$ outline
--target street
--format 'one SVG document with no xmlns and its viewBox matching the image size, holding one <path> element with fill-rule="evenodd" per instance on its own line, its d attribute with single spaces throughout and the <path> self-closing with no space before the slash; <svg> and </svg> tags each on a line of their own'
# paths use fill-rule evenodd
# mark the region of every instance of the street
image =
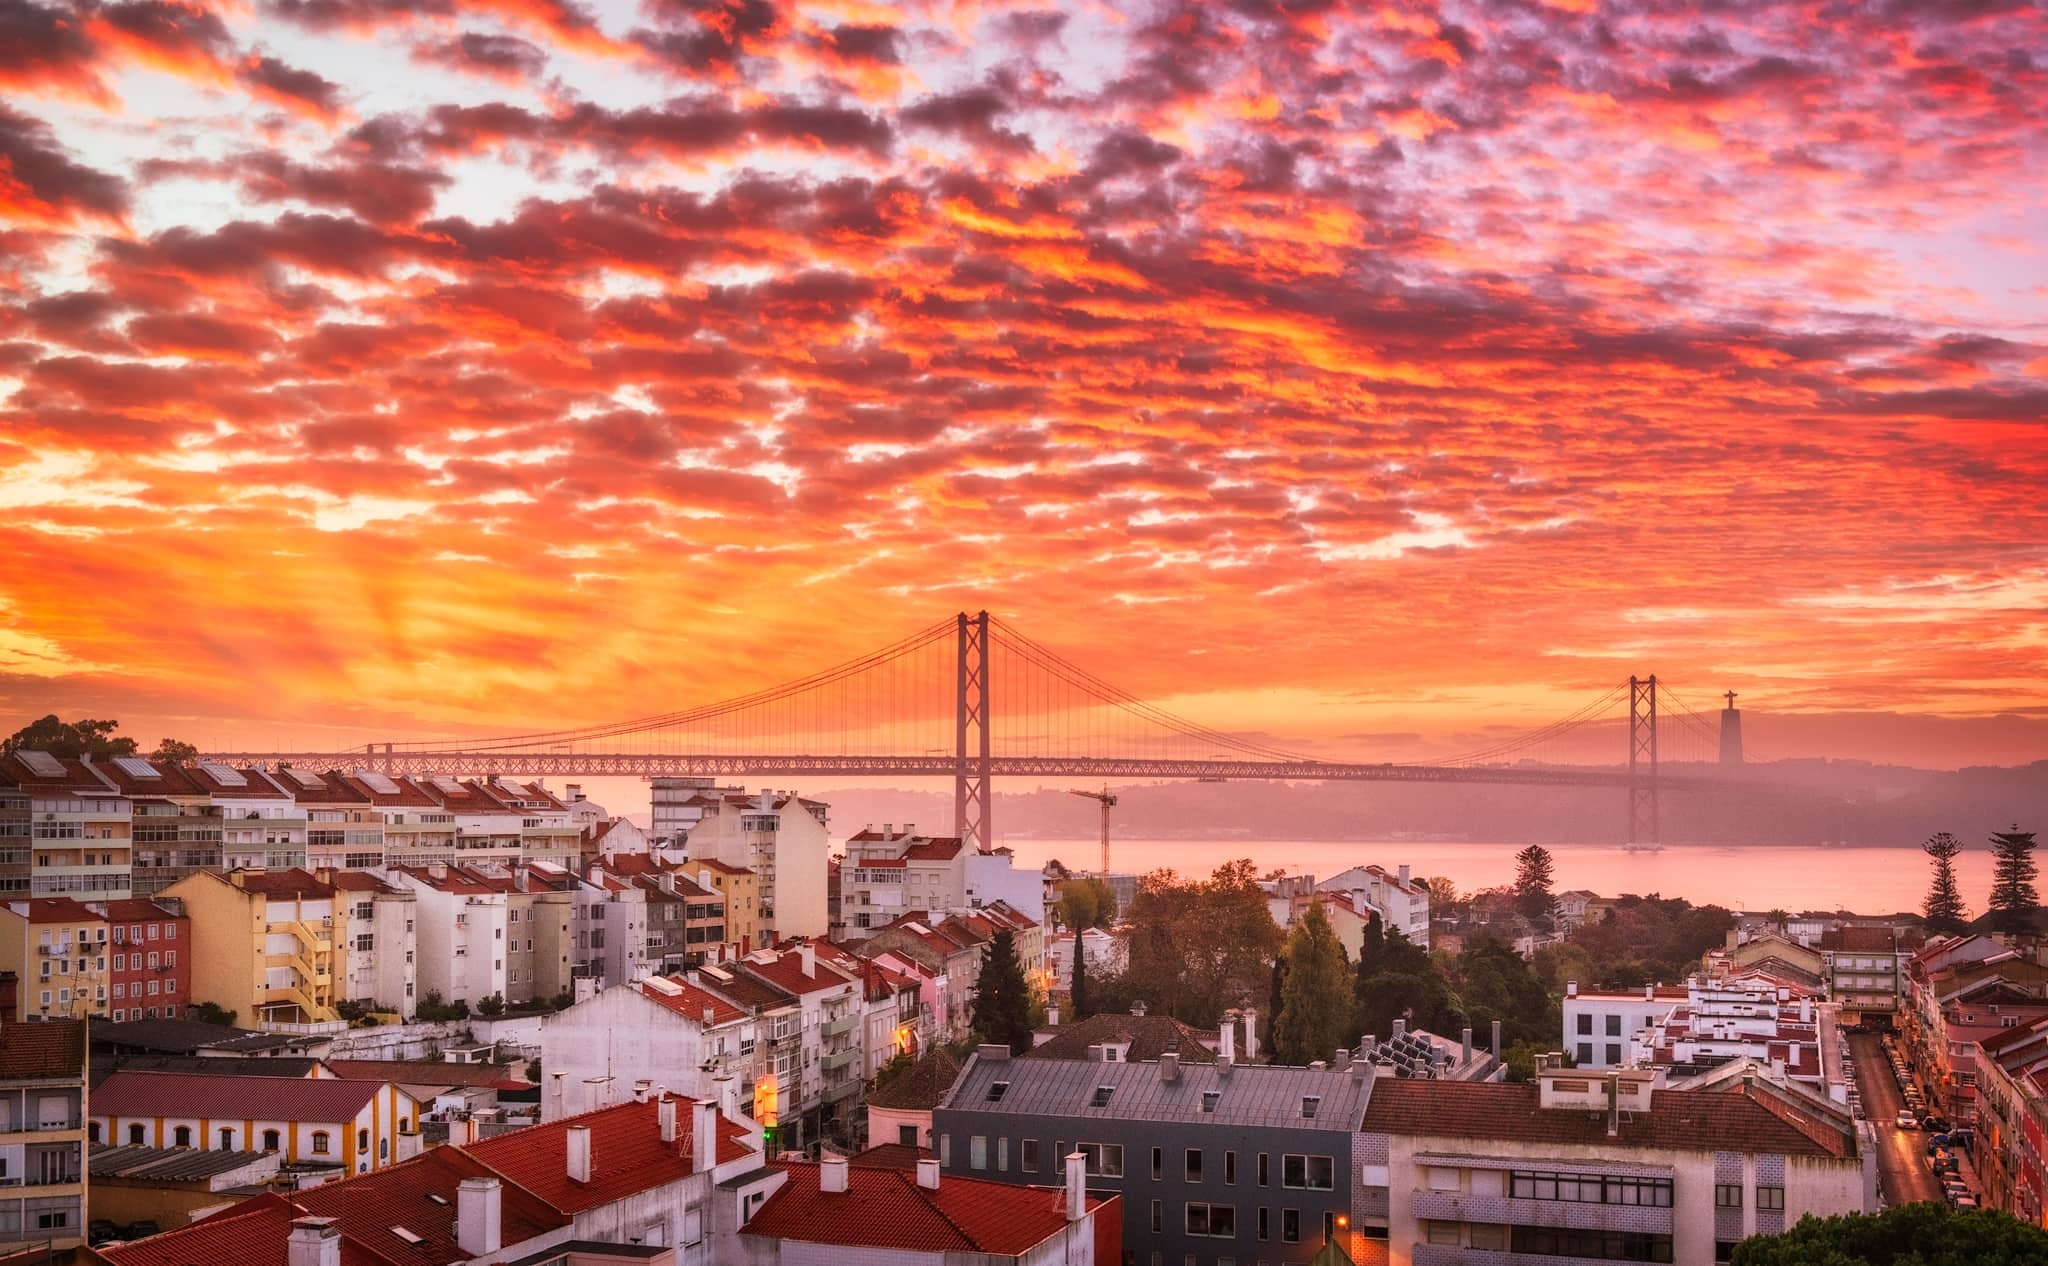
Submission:
<svg viewBox="0 0 2048 1266">
<path fill-rule="evenodd" d="M 1876 1034 L 1851 1033 L 1849 1043 L 1864 1112 L 1874 1127 L 1879 1147 L 1880 1188 L 1887 1205 L 1941 1199 L 1941 1191 L 1927 1165 L 1924 1150 L 1927 1134 L 1917 1130 L 1900 1130 L 1894 1122 L 1904 1103 L 1893 1069 Z"/>
</svg>

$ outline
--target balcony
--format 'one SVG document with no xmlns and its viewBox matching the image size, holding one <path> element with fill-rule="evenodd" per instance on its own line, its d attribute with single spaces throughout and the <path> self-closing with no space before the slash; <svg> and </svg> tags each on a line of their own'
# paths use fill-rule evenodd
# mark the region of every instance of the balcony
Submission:
<svg viewBox="0 0 2048 1266">
<path fill-rule="evenodd" d="M 834 1104 L 850 1098 L 859 1088 L 861 1084 L 858 1079 L 850 1079 L 842 1083 L 824 1088 L 820 1096 L 821 1102 L 825 1104 Z"/>
<path fill-rule="evenodd" d="M 858 1014 L 849 1014 L 835 1019 L 826 1020 L 820 1027 L 821 1038 L 827 1039 L 852 1033 L 858 1028 L 860 1018 Z"/>
<path fill-rule="evenodd" d="M 1418 1190 L 1412 1194 L 1412 1212 L 1417 1219 L 1672 1235 L 1674 1211 L 1669 1207 L 1607 1204 L 1554 1200 L 1519 1199 L 1504 1196 Z"/>
<path fill-rule="evenodd" d="M 824 1055 L 820 1062 L 822 1069 L 829 1073 L 848 1067 L 860 1059 L 861 1053 L 858 1049 L 851 1048 Z"/>
</svg>

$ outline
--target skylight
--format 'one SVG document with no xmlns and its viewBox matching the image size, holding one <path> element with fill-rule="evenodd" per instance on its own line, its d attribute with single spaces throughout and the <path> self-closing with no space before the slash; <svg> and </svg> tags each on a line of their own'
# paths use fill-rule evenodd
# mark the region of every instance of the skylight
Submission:
<svg viewBox="0 0 2048 1266">
<path fill-rule="evenodd" d="M 1301 1100 L 1300 1116 L 1304 1119 L 1315 1119 L 1321 1100 L 1320 1096 L 1304 1096 Z"/>
<path fill-rule="evenodd" d="M 152 779 L 162 777 L 147 759 L 136 757 L 120 757 L 115 759 L 115 764 L 126 773 L 135 778 Z"/>
<path fill-rule="evenodd" d="M 1098 1086 L 1093 1093 L 1090 1106 L 1096 1108 L 1107 1107 L 1114 1090 L 1114 1086 Z"/>
<path fill-rule="evenodd" d="M 456 778 L 444 775 L 432 777 L 433 784 L 442 791 L 451 794 L 461 794 L 466 790 Z"/>
<path fill-rule="evenodd" d="M 65 771 L 61 761 L 47 752 L 36 750 L 25 750 L 17 753 L 19 758 L 34 774 L 44 777 L 61 777 Z"/>
<path fill-rule="evenodd" d="M 1220 1099 L 1220 1091 L 1203 1091 L 1201 1097 L 1201 1112 L 1206 1113 L 1214 1113 Z"/>
<path fill-rule="evenodd" d="M 316 773 L 295 767 L 286 767 L 282 770 L 303 788 L 308 789 L 317 789 L 325 786 L 325 780 Z"/>
<path fill-rule="evenodd" d="M 387 795 L 397 795 L 400 790 L 397 784 L 390 778 L 381 772 L 369 771 L 357 771 L 356 778 L 377 793 Z"/>
<path fill-rule="evenodd" d="M 403 1226 L 393 1226 L 391 1230 L 393 1234 L 408 1244 L 416 1246 L 426 1242 L 424 1237 Z"/>
<path fill-rule="evenodd" d="M 202 762 L 200 768 L 210 776 L 215 782 L 224 787 L 243 787 L 247 785 L 247 780 L 241 773 L 228 766 L 214 762 Z"/>
<path fill-rule="evenodd" d="M 991 1084 L 986 1095 L 986 1101 L 992 1103 L 1001 1101 L 1009 1088 L 1010 1084 L 1008 1081 L 998 1081 Z"/>
</svg>

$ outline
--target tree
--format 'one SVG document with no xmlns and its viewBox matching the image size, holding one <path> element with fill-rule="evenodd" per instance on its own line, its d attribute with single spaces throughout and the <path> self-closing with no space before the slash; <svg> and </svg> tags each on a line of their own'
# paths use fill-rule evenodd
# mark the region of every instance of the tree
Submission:
<svg viewBox="0 0 2048 1266">
<path fill-rule="evenodd" d="M 1983 1209 L 1959 1211 L 1937 1202 L 1922 1201 L 1896 1205 L 1878 1214 L 1853 1213 L 1821 1219 L 1809 1215 L 1782 1233 L 1750 1237 L 1735 1246 L 1731 1266 L 2034 1266 L 2048 1259 L 2048 1232 L 2001 1212 Z"/>
<path fill-rule="evenodd" d="M 159 762 L 177 764 L 188 764 L 196 762 L 200 754 L 198 748 L 193 744 L 170 738 L 161 739 L 157 747 L 150 755 L 149 759 Z"/>
<path fill-rule="evenodd" d="M 1062 884 L 1056 909 L 1061 927 L 1079 929 L 1110 926 L 1115 920 L 1117 912 L 1116 901 L 1113 891 L 1105 881 L 1096 876 L 1072 877 Z"/>
<path fill-rule="evenodd" d="M 1923 844 L 1923 850 L 1933 861 L 1933 876 L 1923 909 L 1926 926 L 1930 932 L 1957 933 L 1965 930 L 1965 907 L 1956 881 L 1954 859 L 1961 851 L 1960 842 L 1950 833 L 1942 832 L 1929 837 Z"/>
<path fill-rule="evenodd" d="M 1407 939 L 1399 928 L 1387 929 L 1379 953 L 1370 961 L 1362 954 L 1354 979 L 1355 1022 L 1359 1031 L 1382 1038 L 1390 1036 L 1394 1019 L 1404 1019 L 1409 1025 L 1442 1034 L 1455 1033 L 1463 1024 L 1462 1006 L 1440 968 L 1427 951 Z"/>
<path fill-rule="evenodd" d="M 1288 963 L 1282 985 L 1280 1007 L 1271 1029 L 1271 1053 L 1274 1063 L 1304 1065 L 1318 1059 L 1329 1059 L 1336 1049 L 1352 1045 L 1356 1035 L 1352 1028 L 1352 1007 L 1346 1005 L 1348 967 L 1344 950 L 1319 901 L 1310 903 L 1290 931 L 1283 955 Z"/>
<path fill-rule="evenodd" d="M 503 1014 L 506 1005 L 502 994 L 494 993 L 478 999 L 476 1010 L 482 1016 L 488 1018 L 496 1017 Z"/>
<path fill-rule="evenodd" d="M 231 1027 L 234 1023 L 237 1012 L 224 1009 L 211 1001 L 196 1004 L 187 1008 L 187 1018 L 205 1023 Z"/>
<path fill-rule="evenodd" d="M 1458 960 L 1457 992 L 1467 1019 L 1477 1029 L 1498 1018 L 1502 1024 L 1504 1043 L 1533 1042 L 1556 1042 L 1562 1030 L 1562 1011 L 1529 964 L 1504 943 L 1489 936 L 1468 946 Z"/>
<path fill-rule="evenodd" d="M 1265 892 L 1257 886 L 1253 862 L 1245 858 L 1219 866 L 1207 881 L 1186 881 L 1170 870 L 1153 871 L 1141 878 L 1136 896 L 1125 914 L 1130 959 L 1121 984 L 1135 997 L 1144 999 L 1154 1013 L 1168 1014 L 1199 1028 L 1213 1028 L 1226 1008 L 1251 1004 L 1259 998 L 1284 938 L 1267 909 Z M 1095 999 L 1098 1010 L 1108 1009 L 1106 994 Z"/>
<path fill-rule="evenodd" d="M 119 721 L 83 719 L 74 723 L 64 723 L 52 713 L 24 727 L 0 743 L 0 754 L 27 750 L 42 751 L 63 759 L 91 758 L 97 760 L 107 760 L 136 754 L 137 746 L 135 739 L 116 736 Z"/>
<path fill-rule="evenodd" d="M 2010 933 L 2031 931 L 2039 902 L 2037 887 L 2038 867 L 2032 856 L 2035 845 L 2035 833 L 2019 831 L 2016 823 L 2011 831 L 1992 834 L 1991 843 L 1994 859 L 1994 881 L 1989 906 L 1993 930 Z"/>
<path fill-rule="evenodd" d="M 1517 876 L 1514 888 L 1516 907 L 1521 914 L 1540 930 L 1548 930 L 1552 923 L 1555 906 L 1553 892 L 1554 872 L 1551 854 L 1540 845 L 1532 844 L 1516 854 Z"/>
<path fill-rule="evenodd" d="M 1077 929 L 1074 934 L 1074 958 L 1070 980 L 1070 1007 L 1072 1021 L 1086 1020 L 1092 1013 L 1088 985 L 1086 956 L 1082 930 Z"/>
<path fill-rule="evenodd" d="M 542 1062 L 538 1057 L 529 1061 L 525 1067 L 525 1081 L 536 1084 L 540 1083 L 542 1076 Z"/>
<path fill-rule="evenodd" d="M 997 932 L 985 953 L 977 981 L 971 1020 L 973 1030 L 982 1042 L 1004 1044 L 1019 1055 L 1033 1045 L 1033 1031 L 1030 1019 L 1030 992 L 1016 948 L 1013 934 L 1006 928 Z"/>
</svg>

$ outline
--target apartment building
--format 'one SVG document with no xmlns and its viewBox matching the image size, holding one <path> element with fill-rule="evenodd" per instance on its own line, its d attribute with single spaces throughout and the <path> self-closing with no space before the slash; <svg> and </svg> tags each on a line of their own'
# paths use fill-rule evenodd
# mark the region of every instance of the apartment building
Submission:
<svg viewBox="0 0 2048 1266">
<path fill-rule="evenodd" d="M 1377 1079 L 1359 1125 L 1360 1208 L 1342 1245 L 1356 1257 L 1365 1237 L 1383 1234 L 1392 1266 L 1444 1266 L 1557 1258 L 1657 1262 L 1701 1266 L 1727 1261 L 1739 1240 L 1784 1229 L 1808 1214 L 1822 1217 L 1877 1209 L 1875 1136 L 1846 1112 L 1798 1090 L 1751 1078 L 1723 1090 L 1659 1091 L 1651 1070 L 1568 1070 L 1544 1064 L 1534 1084 Z"/>
<path fill-rule="evenodd" d="M 456 859 L 466 864 L 493 862 L 507 867 L 522 860 L 522 835 L 525 816 L 521 810 L 496 794 L 484 783 L 444 776 L 416 779 L 414 784 L 440 804 L 442 812 L 452 816 L 455 829 L 453 840 Z"/>
<path fill-rule="evenodd" d="M 1401 863 L 1396 872 L 1389 872 L 1380 866 L 1369 864 L 1350 868 L 1315 885 L 1317 892 L 1350 895 L 1354 909 L 1379 913 L 1385 929 L 1399 932 L 1413 943 L 1428 949 L 1430 930 L 1430 902 L 1428 887 L 1413 878 L 1410 865 Z"/>
<path fill-rule="evenodd" d="M 508 940 L 511 881 L 503 875 L 466 867 L 435 864 L 422 869 L 394 868 L 387 872 L 394 884 L 411 890 L 416 904 L 418 962 L 415 980 L 421 996 L 433 995 L 448 1003 L 465 1002 L 473 1008 L 485 997 L 506 998 L 508 986 Z"/>
<path fill-rule="evenodd" d="M 105 1012 L 109 1004 L 109 925 L 102 911 L 70 898 L 58 897 L 10 901 L 0 906 L 0 971 L 14 972 L 20 981 L 14 1013 L 3 1017 L 7 1021 L 53 1018 L 83 1018 Z"/>
<path fill-rule="evenodd" d="M 649 891 L 631 879 L 613 874 L 599 866 L 588 867 L 575 894 L 575 947 L 572 951 L 577 977 L 595 980 L 600 986 L 629 982 L 660 968 L 659 954 L 650 962 L 648 946 Z"/>
<path fill-rule="evenodd" d="M 898 1056 L 920 1052 L 932 1042 L 932 1030 L 922 1000 L 922 983 L 912 974 L 858 956 L 849 947 L 828 943 L 813 943 L 821 960 L 858 982 L 861 1002 L 859 1031 L 862 1054 L 858 1075 L 863 1082 L 872 1080 L 884 1064 Z"/>
<path fill-rule="evenodd" d="M 89 1075 L 85 1022 L 66 1019 L 32 1024 L 0 1022 L 0 1253 L 32 1247 L 64 1252 L 79 1247 L 85 1234 L 85 1131 L 83 1117 Z"/>
<path fill-rule="evenodd" d="M 348 935 L 348 904 L 336 900 L 335 886 L 297 868 L 279 872 L 236 871 L 225 874 L 198 872 L 170 886 L 163 895 L 179 899 L 190 922 L 193 951 L 191 994 L 194 1003 L 209 1002 L 233 1012 L 246 1023 L 333 1021 L 345 978 L 340 947 Z"/>
<path fill-rule="evenodd" d="M 827 893 L 829 842 L 828 805 L 784 792 L 763 791 L 752 797 L 726 793 L 701 795 L 690 807 L 701 816 L 688 830 L 687 855 L 694 860 L 714 859 L 732 867 L 745 867 L 756 874 L 758 900 L 754 944 L 765 946 L 790 937 L 826 938 L 830 932 Z"/>
<path fill-rule="evenodd" d="M 1819 1013 L 1811 996 L 1794 998 L 1790 986 L 1744 986 L 1695 982 L 1688 985 L 1687 998 L 1630 1039 L 1629 1066 L 1664 1070 L 1672 1079 L 1696 1076 L 1739 1059 L 1754 1060 L 1785 1076 L 1827 1094 L 1826 1085 L 1842 1082 L 1835 1045 L 1821 1041 Z"/>
<path fill-rule="evenodd" d="M 1360 1180 L 1354 1162 L 1354 1139 L 1371 1080 L 1363 1062 L 1323 1068 L 1220 1064 L 1188 1065 L 1171 1054 L 1154 1063 L 1015 1059 L 1000 1045 L 979 1047 L 932 1118 L 939 1165 L 946 1175 L 1038 1186 L 1059 1178 L 1066 1154 L 1079 1152 L 1090 1192 L 1123 1197 L 1122 1246 L 1138 1260 L 1308 1263 L 1359 1213 Z"/>
<path fill-rule="evenodd" d="M 1623 1066 L 1630 1057 L 1630 1042 L 1639 1031 L 1653 1027 L 1689 996 L 1686 986 L 1647 985 L 1635 990 L 1585 990 L 1575 981 L 1568 981 L 1563 1005 L 1563 1050 L 1571 1053 L 1580 1068 L 1613 1068 Z"/>
<path fill-rule="evenodd" d="M 314 869 L 363 869 L 384 864 L 383 815 L 368 794 L 339 772 L 283 767 L 271 772 L 270 779 L 286 790 L 307 819 L 306 858 L 296 865 Z"/>
<path fill-rule="evenodd" d="M 384 866 L 419 867 L 456 862 L 455 816 L 411 778 L 394 778 L 378 772 L 358 770 L 346 775 L 333 775 L 369 804 L 380 820 L 380 835 L 375 860 L 370 860 L 368 847 L 347 852 L 344 857 L 347 869 L 372 869 Z"/>
<path fill-rule="evenodd" d="M 543 1120 L 551 1121 L 622 1099 L 634 1086 L 656 1085 L 691 1098 L 723 1101 L 721 1078 L 728 1078 L 750 1098 L 766 1051 L 762 1022 L 753 1010 L 687 976 L 668 976 L 611 986 L 542 1020 L 541 1060 L 550 1088 L 542 1097 Z"/>
<path fill-rule="evenodd" d="M 656 849 L 681 849 L 689 834 L 703 818 L 706 810 L 727 797 L 745 797 L 743 787 L 718 787 L 715 779 L 707 777 L 666 777 L 651 779 L 651 838 Z"/>
<path fill-rule="evenodd" d="M 565 802 L 537 783 L 520 783 L 509 778 L 497 777 L 488 781 L 488 789 L 500 801 L 520 815 L 520 856 L 524 861 L 545 863 L 573 871 L 580 863 L 584 824 Z"/>
<path fill-rule="evenodd" d="M 1986 1206 L 2003 1210 L 2033 1226 L 2048 1225 L 2048 1018 L 2034 1018 L 1976 1039 L 1976 1128 L 1982 1141 L 1973 1154 Z"/>
<path fill-rule="evenodd" d="M 259 1076 L 117 1070 L 92 1089 L 88 1133 L 92 1142 L 228 1152 L 279 1152 L 286 1162 L 338 1162 L 346 1173 L 364 1173 L 398 1164 L 421 1151 L 420 1106 L 407 1092 L 388 1082 L 320 1077 Z"/>
<path fill-rule="evenodd" d="M 833 967 L 810 942 L 800 942 L 790 951 L 757 950 L 732 964 L 736 972 L 765 983 L 798 1001 L 801 1056 L 793 1077 L 779 1077 L 775 1089 L 775 1110 L 779 1121 L 803 1120 L 803 1137 L 818 1137 L 824 1121 L 850 1111 L 864 1083 L 863 994 L 859 979 Z"/>
<path fill-rule="evenodd" d="M 437 1147 L 398 1165 L 297 1192 L 256 1196 L 198 1223 L 101 1252 L 109 1266 L 188 1266 L 195 1262 L 274 1262 L 300 1266 L 392 1261 L 428 1263 L 544 1262 L 561 1266 L 618 1266 L 623 1261 L 665 1266 L 709 1266 L 734 1260 L 738 1229 L 778 1181 L 743 1127 L 720 1117 L 717 1105 L 660 1095 L 464 1145 Z"/>
<path fill-rule="evenodd" d="M 251 768 L 237 769 L 215 762 L 203 762 L 180 767 L 185 777 L 208 794 L 211 804 L 222 813 L 222 851 L 220 866 L 226 869 L 286 869 L 305 866 L 309 817 L 290 792 L 264 772 Z M 165 887 L 185 876 L 171 876 Z"/>
<path fill-rule="evenodd" d="M 1873 1021 L 1887 1022 L 1898 1011 L 1903 999 L 1904 965 L 1912 951 L 1895 928 L 1865 925 L 1834 928 L 1823 931 L 1818 941 L 1828 997 L 1840 1005 L 1843 1023 L 1853 1025 Z"/>
<path fill-rule="evenodd" d="M 1897 1015 L 1900 1044 L 1917 1080 L 1935 1092 L 1935 1110 L 1955 1124 L 1970 1124 L 1975 1116 L 1976 1080 L 1972 1028 L 1979 1030 L 1988 1017 L 1992 1023 L 2038 1013 L 2021 1009 L 2039 1007 L 2048 997 L 2048 968 L 1989 936 L 1965 935 L 1931 940 L 1907 960 L 1904 1005 Z"/>
<path fill-rule="evenodd" d="M 398 1014 L 409 1022 L 416 1014 L 418 995 L 418 898 L 411 888 L 385 880 L 367 871 L 321 872 L 317 877 L 335 886 L 337 905 L 347 909 L 347 927 L 340 944 L 344 966 L 339 997 L 382 1012 Z"/>
<path fill-rule="evenodd" d="M 0 780 L 14 789 L 10 799 L 27 799 L 29 852 L 26 873 L 17 870 L 12 878 L 26 878 L 26 893 L 31 896 L 69 896 L 85 900 L 132 896 L 132 813 L 129 801 L 98 775 L 90 762 L 61 759 L 41 751 L 22 751 L 0 758 Z"/>
<path fill-rule="evenodd" d="M 93 904 L 108 924 L 108 999 L 98 1010 L 116 1022 L 140 1019 L 176 1019 L 184 1016 L 191 1002 L 190 983 L 194 963 L 190 921 L 176 898 L 155 900 L 132 899 Z"/>
<path fill-rule="evenodd" d="M 112 761 L 91 763 L 93 772 L 128 800 L 131 816 L 131 890 L 138 896 L 150 896 L 195 870 L 222 868 L 225 810 L 213 801 L 210 789 L 195 780 L 185 766 L 127 756 Z"/>
</svg>

